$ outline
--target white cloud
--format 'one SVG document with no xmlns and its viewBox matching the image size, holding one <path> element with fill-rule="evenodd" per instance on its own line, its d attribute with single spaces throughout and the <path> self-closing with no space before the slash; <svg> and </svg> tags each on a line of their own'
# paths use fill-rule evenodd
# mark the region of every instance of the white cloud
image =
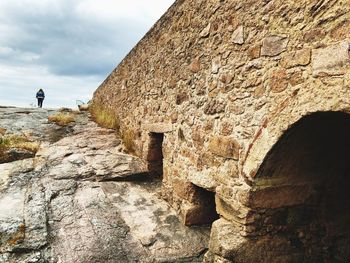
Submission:
<svg viewBox="0 0 350 263">
<path fill-rule="evenodd" d="M 92 93 L 103 80 L 173 2 L 173 0 L 98 0 L 0 0 L 0 103 L 27 105 L 33 101 L 33 94 L 39 88 L 44 88 L 48 94 L 46 104 L 52 106 L 74 106 L 76 98 L 86 100 L 91 97 Z"/>
<path fill-rule="evenodd" d="M 84 1 L 79 1 L 79 4 L 77 6 L 77 11 L 79 15 L 86 16 L 90 16 L 99 19 L 112 21 L 118 19 L 131 19 L 135 21 L 141 20 L 150 23 L 159 18 L 161 14 L 165 12 L 169 5 L 173 1 L 155 0 L 151 1 L 137 0 L 132 1 L 118 0 L 86 0 Z"/>
</svg>

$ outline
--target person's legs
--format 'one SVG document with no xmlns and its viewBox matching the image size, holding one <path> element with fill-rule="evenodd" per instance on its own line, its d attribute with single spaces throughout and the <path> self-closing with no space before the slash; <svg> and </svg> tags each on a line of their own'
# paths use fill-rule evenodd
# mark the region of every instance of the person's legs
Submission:
<svg viewBox="0 0 350 263">
<path fill-rule="evenodd" d="M 38 98 L 38 107 L 42 108 L 43 99 L 42 98 Z"/>
</svg>

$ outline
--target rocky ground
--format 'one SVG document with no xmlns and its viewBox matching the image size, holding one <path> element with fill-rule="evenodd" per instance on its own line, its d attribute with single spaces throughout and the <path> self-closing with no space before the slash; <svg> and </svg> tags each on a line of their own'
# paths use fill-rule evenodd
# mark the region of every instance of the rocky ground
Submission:
<svg viewBox="0 0 350 263">
<path fill-rule="evenodd" d="M 0 164 L 0 262 L 58 262 L 62 263 L 75 262 L 201 262 L 209 239 L 209 228 L 189 228 L 182 225 L 176 214 L 160 196 L 160 181 L 152 179 L 148 174 L 143 163 L 137 158 L 122 152 L 123 146 L 111 130 L 100 128 L 90 120 L 87 113 L 77 114 L 75 123 L 63 128 L 47 121 L 48 115 L 55 112 L 50 110 L 9 108 L 0 107 L 0 128 L 5 128 L 7 133 L 24 133 L 33 139 L 41 142 L 41 146 L 35 157 Z"/>
</svg>

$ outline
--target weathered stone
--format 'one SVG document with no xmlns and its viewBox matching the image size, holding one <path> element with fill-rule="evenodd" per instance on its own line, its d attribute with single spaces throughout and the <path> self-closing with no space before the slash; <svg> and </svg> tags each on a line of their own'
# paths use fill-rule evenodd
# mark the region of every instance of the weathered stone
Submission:
<svg viewBox="0 0 350 263">
<path fill-rule="evenodd" d="M 201 128 L 202 127 L 196 126 L 192 128 L 192 138 L 194 145 L 196 148 L 201 150 L 203 148 L 205 139 L 204 134 L 204 133 Z"/>
<path fill-rule="evenodd" d="M 287 87 L 288 86 L 287 75 L 286 70 L 281 68 L 279 69 L 274 70 L 270 76 L 269 82 L 269 86 L 272 92 L 276 92 L 276 93 L 284 91 Z"/>
<path fill-rule="evenodd" d="M 198 190 L 196 186 L 190 182 L 179 179 L 175 179 L 172 181 L 174 194 L 175 194 L 179 197 L 188 201 L 191 203 L 197 203 L 199 202 L 198 197 Z"/>
<path fill-rule="evenodd" d="M 291 86 L 295 86 L 300 84 L 304 82 L 303 73 L 302 71 L 298 71 L 296 72 L 295 72 L 291 74 L 290 75 L 288 79 L 288 80 L 291 85 Z"/>
<path fill-rule="evenodd" d="M 225 102 L 216 100 L 214 99 L 206 104 L 204 108 L 204 113 L 210 115 L 216 114 L 219 113 L 224 112 L 225 110 L 226 105 Z"/>
<path fill-rule="evenodd" d="M 193 60 L 189 66 L 189 69 L 194 73 L 195 73 L 199 72 L 201 68 L 200 67 L 200 59 L 201 58 L 197 57 L 194 59 Z"/>
<path fill-rule="evenodd" d="M 222 74 L 220 77 L 220 81 L 225 84 L 227 84 L 231 83 L 234 77 L 233 75 L 227 74 Z"/>
<path fill-rule="evenodd" d="M 227 122 L 223 122 L 221 126 L 221 134 L 225 136 L 227 136 L 231 135 L 232 132 L 234 128 L 232 123 Z"/>
<path fill-rule="evenodd" d="M 262 85 L 257 86 L 254 90 L 254 96 L 255 98 L 259 98 L 263 96 L 265 92 L 265 87 Z"/>
<path fill-rule="evenodd" d="M 280 54 L 286 50 L 289 40 L 288 36 L 272 35 L 265 38 L 264 39 L 262 43 L 261 51 L 261 55 L 263 56 L 267 56 L 271 57 L 276 56 Z"/>
<path fill-rule="evenodd" d="M 200 36 L 200 37 L 204 38 L 209 36 L 211 27 L 211 24 L 210 23 L 201 31 Z"/>
<path fill-rule="evenodd" d="M 244 28 L 241 24 L 241 26 L 238 26 L 238 27 L 233 33 L 231 37 L 232 38 L 232 42 L 236 44 L 242 45 L 244 42 Z"/>
<path fill-rule="evenodd" d="M 243 242 L 244 238 L 239 235 L 239 228 L 230 222 L 224 219 L 219 219 L 213 223 L 212 228 L 209 245 L 210 251 L 218 255 L 220 255 L 226 258 L 233 258 L 235 254 Z"/>
<path fill-rule="evenodd" d="M 217 58 L 213 59 L 212 64 L 212 73 L 216 74 L 218 73 L 221 66 L 221 64 L 220 57 L 215 57 Z"/>
<path fill-rule="evenodd" d="M 343 20 L 339 24 L 338 23 L 336 27 L 332 29 L 330 33 L 331 37 L 337 40 L 342 40 L 350 37 L 350 21 L 348 20 Z"/>
<path fill-rule="evenodd" d="M 219 197 L 220 193 L 216 197 L 216 208 L 218 213 L 224 218 L 231 221 L 235 222 L 246 223 L 246 219 L 249 212 L 249 209 L 243 205 L 237 200 L 229 200 L 231 201 L 226 200 L 220 196 Z"/>
<path fill-rule="evenodd" d="M 175 128 L 172 124 L 168 123 L 146 123 L 142 125 L 142 129 L 143 129 L 149 132 L 158 133 L 165 133 L 170 132 L 175 130 Z"/>
<path fill-rule="evenodd" d="M 299 186 L 288 186 L 270 187 L 262 189 L 258 189 L 252 192 L 249 198 L 249 205 L 254 208 L 275 208 L 287 206 L 299 205 L 305 203 L 312 194 L 312 190 L 311 186 L 305 185 Z"/>
<path fill-rule="evenodd" d="M 229 158 L 238 159 L 239 156 L 240 146 L 236 140 L 230 137 L 218 136 L 211 139 L 209 145 L 209 150 L 213 153 L 217 155 L 222 157 Z"/>
<path fill-rule="evenodd" d="M 256 59 L 260 57 L 260 53 L 261 47 L 260 45 L 255 45 L 257 46 L 254 46 L 248 49 L 248 55 L 250 59 Z"/>
<path fill-rule="evenodd" d="M 304 38 L 303 39 L 308 43 L 317 41 L 321 39 L 326 35 L 325 31 L 321 28 L 316 28 L 308 31 L 304 34 Z"/>
<path fill-rule="evenodd" d="M 197 167 L 198 169 L 202 169 L 205 167 L 219 167 L 221 164 L 221 162 L 215 158 L 215 157 L 212 153 L 208 152 L 205 152 L 200 154 L 197 160 Z"/>
<path fill-rule="evenodd" d="M 304 50 L 300 50 L 292 52 L 289 53 L 284 56 L 281 62 L 281 65 L 286 68 L 291 68 L 297 66 L 305 66 L 309 64 L 311 59 L 311 49 L 302 49 Z"/>
<path fill-rule="evenodd" d="M 313 75 L 317 77 L 318 76 L 323 76 L 342 75 L 346 73 L 345 65 L 349 64 L 350 60 L 350 56 L 349 49 L 350 41 L 344 41 L 339 43 L 323 48 L 313 50 L 312 61 Z"/>
</svg>

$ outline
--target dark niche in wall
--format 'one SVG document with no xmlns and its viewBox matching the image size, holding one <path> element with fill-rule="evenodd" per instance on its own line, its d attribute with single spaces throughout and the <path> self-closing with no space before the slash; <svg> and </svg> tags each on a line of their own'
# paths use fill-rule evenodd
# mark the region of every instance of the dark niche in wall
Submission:
<svg viewBox="0 0 350 263">
<path fill-rule="evenodd" d="M 290 240 L 290 244 L 302 254 L 305 262 L 350 262 L 350 199 L 349 195 L 350 185 L 350 115 L 342 112 L 317 112 L 304 117 L 290 127 L 271 150 L 267 156 L 258 172 L 251 198 L 251 205 L 260 216 L 260 222 L 256 222 L 256 233 L 274 236 L 283 236 Z"/>
<path fill-rule="evenodd" d="M 162 133 L 153 133 L 153 132 L 149 134 L 150 138 L 147 156 L 148 166 L 148 168 L 151 174 L 156 177 L 160 177 L 161 178 L 163 174 L 163 146 L 164 134 Z"/>
</svg>

